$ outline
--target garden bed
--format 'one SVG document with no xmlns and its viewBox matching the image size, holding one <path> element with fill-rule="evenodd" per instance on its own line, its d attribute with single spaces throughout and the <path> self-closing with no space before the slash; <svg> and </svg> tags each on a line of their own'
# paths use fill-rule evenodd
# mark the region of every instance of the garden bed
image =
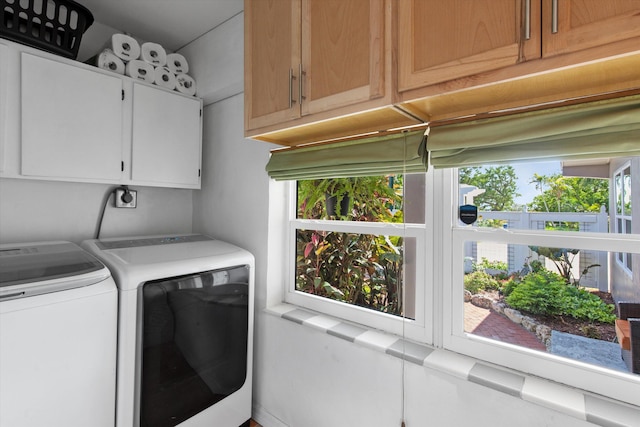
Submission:
<svg viewBox="0 0 640 427">
<path fill-rule="evenodd" d="M 615 327 L 613 324 L 600 323 L 598 322 L 590 323 L 567 316 L 548 316 L 534 315 L 527 313 L 526 315 L 533 318 L 538 322 L 547 326 L 556 331 L 568 333 L 575 335 L 602 340 L 610 342 L 615 342 L 616 338 Z M 614 302 L 610 294 L 606 292 L 594 291 L 590 293 L 597 294 L 606 304 L 613 304 Z"/>
</svg>

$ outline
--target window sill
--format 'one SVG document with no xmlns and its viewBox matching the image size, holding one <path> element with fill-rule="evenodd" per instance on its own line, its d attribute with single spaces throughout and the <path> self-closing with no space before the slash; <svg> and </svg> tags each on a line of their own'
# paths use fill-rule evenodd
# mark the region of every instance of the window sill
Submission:
<svg viewBox="0 0 640 427">
<path fill-rule="evenodd" d="M 301 325 L 319 330 L 333 336 L 404 360 L 419 365 L 454 376 L 463 380 L 472 382 L 583 420 L 604 426 L 618 427 L 634 425 L 640 417 L 640 408 L 616 401 L 607 399 L 544 379 L 493 365 L 446 350 L 412 342 L 397 336 L 350 323 L 289 304 L 284 303 L 267 308 L 264 312 Z"/>
</svg>

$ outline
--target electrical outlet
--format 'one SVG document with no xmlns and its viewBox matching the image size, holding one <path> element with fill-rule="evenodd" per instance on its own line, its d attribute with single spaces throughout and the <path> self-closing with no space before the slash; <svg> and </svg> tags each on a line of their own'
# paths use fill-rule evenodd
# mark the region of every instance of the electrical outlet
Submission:
<svg viewBox="0 0 640 427">
<path fill-rule="evenodd" d="M 126 190 L 122 188 L 116 189 L 115 206 L 117 208 L 136 208 L 137 204 L 137 190 Z M 129 201 L 129 197 L 131 198 Z"/>
</svg>

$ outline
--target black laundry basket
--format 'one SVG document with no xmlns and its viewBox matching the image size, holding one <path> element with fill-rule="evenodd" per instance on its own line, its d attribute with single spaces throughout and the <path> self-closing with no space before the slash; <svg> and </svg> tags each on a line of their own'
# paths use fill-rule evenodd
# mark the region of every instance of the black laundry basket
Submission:
<svg viewBox="0 0 640 427">
<path fill-rule="evenodd" d="M 71 0 L 0 0 L 0 36 L 7 39 L 69 58 L 76 59 L 82 36 L 94 21 L 93 15 L 87 8 Z"/>
</svg>

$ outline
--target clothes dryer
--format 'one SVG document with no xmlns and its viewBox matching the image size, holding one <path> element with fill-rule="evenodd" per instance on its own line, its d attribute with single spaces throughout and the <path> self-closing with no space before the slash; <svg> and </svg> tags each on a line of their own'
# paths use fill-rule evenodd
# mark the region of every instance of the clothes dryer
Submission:
<svg viewBox="0 0 640 427">
<path fill-rule="evenodd" d="M 110 268 L 119 290 L 118 366 L 117 389 L 117 427 L 198 426 L 237 427 L 247 422 L 251 415 L 253 319 L 254 259 L 250 253 L 236 246 L 202 235 L 181 235 L 106 239 L 85 241 L 81 246 L 95 255 Z"/>
</svg>

